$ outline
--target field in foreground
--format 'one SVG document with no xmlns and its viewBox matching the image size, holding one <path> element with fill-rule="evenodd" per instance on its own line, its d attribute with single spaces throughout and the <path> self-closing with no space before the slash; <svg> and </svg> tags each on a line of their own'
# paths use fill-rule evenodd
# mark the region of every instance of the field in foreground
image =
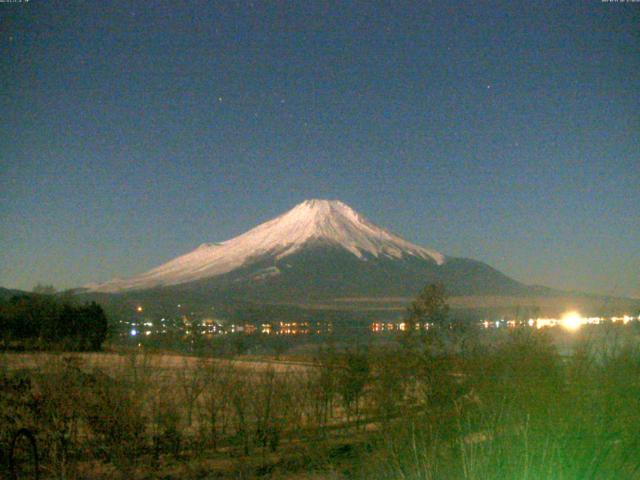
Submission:
<svg viewBox="0 0 640 480">
<path fill-rule="evenodd" d="M 398 346 L 336 350 L 329 346 L 319 351 L 311 364 L 223 361 L 204 358 L 150 355 L 3 355 L 0 436 L 3 469 L 9 470 L 8 452 L 14 433 L 23 427 L 34 433 L 39 451 L 39 469 L 43 478 L 132 478 L 497 479 L 640 479 L 640 351 L 637 345 L 621 341 L 603 348 L 599 338 L 588 337 L 574 346 L 571 357 L 561 357 L 547 333 L 520 329 L 496 335 L 492 342 L 475 341 L 479 336 L 439 330 L 425 336 L 405 337 Z M 27 439 L 23 435 L 15 448 L 16 469 L 27 470 L 34 465 Z M 628 338 L 629 329 L 616 328 L 603 338 Z"/>
</svg>

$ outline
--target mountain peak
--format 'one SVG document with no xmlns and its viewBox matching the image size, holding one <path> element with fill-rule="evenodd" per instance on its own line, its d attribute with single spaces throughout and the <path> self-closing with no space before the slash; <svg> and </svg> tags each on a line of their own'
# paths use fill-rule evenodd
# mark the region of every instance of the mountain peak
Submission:
<svg viewBox="0 0 640 480">
<path fill-rule="evenodd" d="M 353 211 L 353 209 L 342 201 L 335 199 L 331 200 L 327 199 L 308 199 L 297 205 L 293 208 L 302 207 L 317 210 L 329 211 L 330 210 L 348 210 Z"/>
<path fill-rule="evenodd" d="M 302 202 L 295 206 L 290 210 L 277 218 L 282 219 L 286 218 L 295 221 L 300 221 L 304 222 L 309 221 L 326 221 L 330 218 L 337 218 L 341 217 L 346 220 L 355 221 L 361 218 L 359 214 L 346 204 L 338 200 L 310 199 Z"/>
<path fill-rule="evenodd" d="M 338 200 L 310 199 L 302 202 L 291 209 L 288 213 L 295 212 L 304 215 L 324 216 L 339 215 L 345 215 L 354 217 L 358 216 L 357 212 L 346 204 Z"/>
<path fill-rule="evenodd" d="M 335 199 L 334 200 L 322 199 L 314 198 L 316 199 L 309 199 L 305 200 L 296 206 L 296 207 L 304 205 L 305 206 L 317 208 L 319 207 L 344 206 L 349 208 L 348 206 L 339 200 Z"/>
<path fill-rule="evenodd" d="M 119 282 L 106 282 L 95 290 L 114 291 L 178 284 L 224 274 L 266 256 L 279 260 L 312 244 L 322 243 L 344 249 L 363 260 L 368 256 L 400 259 L 407 256 L 414 256 L 441 265 L 446 260 L 442 254 L 411 243 L 372 223 L 343 202 L 336 200 L 310 199 L 297 205 L 287 212 L 250 230 L 242 235 L 218 244 L 204 244 L 195 250 L 141 275 Z"/>
</svg>

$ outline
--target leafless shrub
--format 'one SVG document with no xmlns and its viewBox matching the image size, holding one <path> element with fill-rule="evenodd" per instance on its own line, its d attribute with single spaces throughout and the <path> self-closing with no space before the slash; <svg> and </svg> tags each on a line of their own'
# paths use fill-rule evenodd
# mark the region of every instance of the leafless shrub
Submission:
<svg viewBox="0 0 640 480">
<path fill-rule="evenodd" d="M 203 391 L 206 385 L 206 364 L 204 359 L 198 359 L 195 366 L 190 366 L 188 360 L 184 358 L 182 367 L 177 370 L 176 376 L 177 382 L 182 392 L 182 397 L 184 401 L 184 405 L 186 410 L 186 416 L 187 426 L 191 427 L 193 419 L 193 414 L 194 408 L 199 397 Z"/>
<path fill-rule="evenodd" d="M 138 395 L 140 391 L 137 383 L 133 389 L 131 382 L 121 378 L 112 378 L 106 375 L 98 375 L 93 385 L 87 389 L 83 403 L 84 415 L 90 434 L 89 440 L 94 452 L 100 452 L 104 458 L 113 462 L 125 473 L 131 469 L 147 445 L 146 430 L 148 420 L 145 407 L 145 399 Z"/>
<path fill-rule="evenodd" d="M 228 363 L 216 362 L 212 362 L 202 365 L 204 369 L 203 375 L 204 385 L 199 406 L 199 423 L 202 436 L 209 445 L 215 450 L 217 450 L 221 436 L 227 431 L 231 412 L 230 412 L 233 383 L 234 369 Z"/>
</svg>

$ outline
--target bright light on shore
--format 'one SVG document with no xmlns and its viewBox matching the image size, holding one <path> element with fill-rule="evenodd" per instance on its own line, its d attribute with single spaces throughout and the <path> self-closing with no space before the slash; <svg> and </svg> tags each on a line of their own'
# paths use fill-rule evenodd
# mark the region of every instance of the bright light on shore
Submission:
<svg viewBox="0 0 640 480">
<path fill-rule="evenodd" d="M 583 319 L 579 313 L 574 311 L 563 314 L 561 321 L 561 325 L 565 328 L 569 330 L 576 330 L 583 324 Z"/>
</svg>

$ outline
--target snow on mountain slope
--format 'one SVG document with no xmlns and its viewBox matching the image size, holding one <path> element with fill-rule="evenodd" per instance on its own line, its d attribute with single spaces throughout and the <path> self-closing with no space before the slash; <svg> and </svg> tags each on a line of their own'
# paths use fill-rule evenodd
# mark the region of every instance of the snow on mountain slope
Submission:
<svg viewBox="0 0 640 480">
<path fill-rule="evenodd" d="M 437 252 L 411 243 L 370 222 L 341 201 L 307 200 L 285 213 L 250 230 L 242 235 L 218 244 L 204 244 L 193 251 L 168 262 L 150 271 L 126 280 L 115 279 L 105 283 L 88 287 L 91 291 L 112 292 L 180 284 L 224 274 L 266 255 L 279 259 L 298 251 L 311 242 L 323 242 L 344 248 L 360 259 L 366 260 L 366 256 L 398 258 L 412 256 L 435 262 L 438 266 L 444 263 L 445 257 Z"/>
</svg>

